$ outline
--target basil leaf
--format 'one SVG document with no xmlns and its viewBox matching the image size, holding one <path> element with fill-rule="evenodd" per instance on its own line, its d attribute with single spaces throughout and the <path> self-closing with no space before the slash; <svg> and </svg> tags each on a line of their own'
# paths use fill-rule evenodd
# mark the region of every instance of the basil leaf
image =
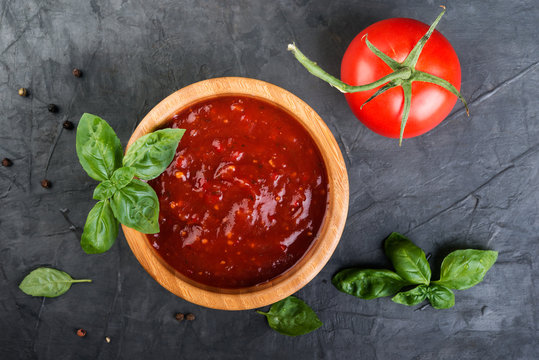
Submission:
<svg viewBox="0 0 539 360">
<path fill-rule="evenodd" d="M 109 180 L 105 180 L 99 184 L 98 185 L 95 189 L 93 195 L 93 199 L 98 200 L 104 200 L 108 199 L 113 196 L 116 191 L 116 188 L 113 183 Z"/>
<path fill-rule="evenodd" d="M 93 198 L 96 200 L 105 200 L 111 198 L 116 192 L 116 191 L 121 189 L 131 182 L 134 176 L 135 169 L 130 167 L 122 167 L 115 170 L 110 179 L 102 182 L 98 185 L 94 191 Z"/>
<path fill-rule="evenodd" d="M 155 191 L 147 184 L 135 178 L 131 183 L 116 192 L 112 198 L 111 205 L 114 216 L 123 224 L 129 227 L 146 234 L 151 234 L 159 232 L 159 225 L 158 221 L 159 215 L 159 202 Z"/>
<path fill-rule="evenodd" d="M 427 286 L 425 285 L 420 285 L 410 290 L 405 292 L 400 292 L 395 295 L 391 300 L 397 303 L 409 306 L 413 306 L 418 304 L 424 301 L 427 296 L 426 292 Z"/>
<path fill-rule="evenodd" d="M 482 281 L 487 271 L 490 269 L 497 259 L 498 255 L 497 251 L 479 250 L 467 249 L 469 250 L 458 250 L 451 253 L 443 260 L 441 267 L 441 276 L 439 281 L 433 282 L 452 289 L 461 290 L 467 289 L 476 285 Z"/>
<path fill-rule="evenodd" d="M 423 284 L 427 285 L 430 283 L 431 273 L 430 267 L 423 251 L 404 236 L 397 233 L 393 233 L 385 240 L 385 253 L 390 259 L 398 275 L 412 283 L 417 284 Z"/>
<path fill-rule="evenodd" d="M 72 283 L 85 282 L 91 282 L 90 279 L 75 280 L 65 272 L 51 268 L 42 267 L 34 270 L 27 275 L 20 284 L 19 287 L 25 294 L 33 296 L 56 297 L 65 293 L 70 288 Z"/>
<path fill-rule="evenodd" d="M 455 303 L 455 297 L 453 292 L 448 288 L 444 286 L 438 285 L 430 285 L 427 290 L 427 296 L 432 306 L 437 309 L 444 309 L 451 308 Z"/>
<path fill-rule="evenodd" d="M 81 246 L 84 251 L 89 254 L 103 253 L 111 248 L 117 238 L 119 229 L 119 223 L 115 218 L 110 205 L 110 200 L 106 200 L 97 202 L 89 213 L 86 221 L 81 239 Z"/>
<path fill-rule="evenodd" d="M 130 167 L 122 167 L 116 170 L 115 170 L 113 174 L 112 173 L 111 181 L 114 185 L 117 190 L 121 189 L 131 182 L 135 174 L 135 169 Z"/>
<path fill-rule="evenodd" d="M 123 165 L 135 168 L 135 175 L 142 180 L 150 180 L 161 174 L 169 165 L 173 159 L 179 143 L 185 131 L 184 129 L 163 129 L 143 136 L 135 141 L 128 149 L 123 160 Z"/>
<path fill-rule="evenodd" d="M 293 296 L 290 296 L 272 305 L 269 312 L 265 313 L 261 311 L 256 311 L 260 314 L 265 315 L 271 328 L 282 334 L 290 336 L 294 336 L 306 334 L 315 330 L 323 325 L 314 311 L 303 301 Z"/>
<path fill-rule="evenodd" d="M 107 180 L 111 176 L 115 169 L 120 168 L 122 161 L 122 147 L 120 141 L 111 127 L 102 119 L 97 116 L 86 113 L 83 114 L 77 127 L 76 142 L 76 149 L 79 160 L 82 166 L 89 176 L 96 180 L 100 181 Z"/>
<path fill-rule="evenodd" d="M 385 269 L 379 270 L 350 268 L 339 272 L 332 278 L 332 284 L 340 291 L 366 300 L 393 295 L 408 283 L 394 272 Z"/>
</svg>

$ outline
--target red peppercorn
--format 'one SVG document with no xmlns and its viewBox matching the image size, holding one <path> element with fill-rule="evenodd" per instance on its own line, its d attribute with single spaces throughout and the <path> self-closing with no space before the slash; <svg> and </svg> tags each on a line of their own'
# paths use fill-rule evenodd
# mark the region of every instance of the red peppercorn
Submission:
<svg viewBox="0 0 539 360">
<path fill-rule="evenodd" d="M 4 158 L 2 161 L 2 166 L 7 167 L 13 166 L 11 165 L 13 164 L 11 160 L 7 158 Z"/>
<path fill-rule="evenodd" d="M 183 313 L 179 313 L 175 314 L 175 316 L 176 320 L 180 322 L 184 320 L 185 316 Z"/>
<path fill-rule="evenodd" d="M 42 187 L 47 189 L 51 187 L 52 185 L 50 181 L 46 179 L 42 179 L 44 180 L 41 180 L 41 185 Z"/>
<path fill-rule="evenodd" d="M 191 321 L 195 320 L 195 315 L 190 313 L 186 315 L 185 318 L 186 320 Z"/>
<path fill-rule="evenodd" d="M 82 75 L 82 71 L 80 69 L 76 68 L 74 68 L 72 72 L 72 73 L 75 77 L 80 78 Z"/>
<path fill-rule="evenodd" d="M 85 337 L 87 333 L 87 331 L 81 328 L 82 329 L 78 329 L 76 333 L 77 335 L 77 336 L 81 337 Z"/>
</svg>

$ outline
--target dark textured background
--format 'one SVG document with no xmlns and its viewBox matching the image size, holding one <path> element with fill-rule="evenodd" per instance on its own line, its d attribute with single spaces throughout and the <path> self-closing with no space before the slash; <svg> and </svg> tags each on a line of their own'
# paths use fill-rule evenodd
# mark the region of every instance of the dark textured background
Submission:
<svg viewBox="0 0 539 360">
<path fill-rule="evenodd" d="M 447 1 L 448 11 L 437 28 L 451 41 L 462 63 L 462 94 L 469 100 L 472 116 L 467 118 L 460 103 L 440 126 L 419 138 L 405 140 L 403 147 L 366 129 L 353 116 L 341 94 L 304 71 L 285 47 L 292 40 L 333 74 L 339 74 L 340 60 L 351 38 L 368 25 L 388 17 L 411 17 L 430 24 L 439 12 L 437 1 L 134 1 L 106 0 L 22 1 L 0 0 L 0 157 L 12 158 L 14 166 L 0 169 L 0 359 L 255 359 L 483 359 L 536 358 L 538 351 L 537 263 L 539 232 L 539 44 L 537 36 L 539 13 L 536 1 Z M 347 225 L 335 254 L 321 273 L 297 294 L 313 307 L 325 324 L 318 332 L 292 339 L 273 332 L 262 317 L 252 311 L 229 312 L 204 309 L 172 295 L 150 278 L 134 258 L 122 234 L 109 253 L 86 256 L 59 209 L 69 208 L 68 219 L 81 228 L 93 203 L 92 190 L 95 184 L 79 166 L 75 151 L 75 132 L 61 129 L 65 118 L 76 123 L 83 112 L 97 113 L 110 122 L 124 145 L 137 124 L 154 105 L 175 90 L 199 80 L 222 76 L 246 76 L 269 81 L 294 93 L 311 105 L 326 121 L 341 147 L 349 171 L 351 200 Z M 430 263 L 437 269 L 444 254 L 455 248 L 486 248 L 500 251 L 499 259 L 480 286 L 457 293 L 453 309 L 416 311 L 384 299 L 365 301 L 337 292 L 328 281 L 337 269 L 352 265 L 389 265 L 382 252 L 382 240 L 392 231 L 402 232 L 433 256 Z M 79 278 L 90 277 L 95 282 L 75 286 L 60 298 L 44 299 L 25 296 L 17 287 L 25 274 L 39 265 L 55 266 Z M 196 321 L 177 323 L 172 314 L 179 311 L 195 313 Z M 52 115 L 46 108 L 47 103 L 58 103 L 61 112 Z M 47 191 L 39 185 L 42 178 L 50 178 L 54 186 Z M 24 86 L 30 90 L 30 98 L 18 97 L 17 88 Z M 70 74 L 73 67 L 80 67 L 85 74 L 79 80 Z M 73 335 L 79 326 L 89 331 L 85 339 Z"/>
</svg>

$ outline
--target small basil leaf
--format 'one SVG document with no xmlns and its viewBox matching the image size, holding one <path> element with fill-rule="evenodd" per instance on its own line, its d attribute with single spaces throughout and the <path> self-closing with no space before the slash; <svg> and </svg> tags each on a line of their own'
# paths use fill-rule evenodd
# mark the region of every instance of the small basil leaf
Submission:
<svg viewBox="0 0 539 360">
<path fill-rule="evenodd" d="M 427 290 L 427 297 L 434 308 L 439 309 L 444 309 L 451 308 L 455 303 L 455 297 L 453 292 L 448 288 L 444 286 L 438 285 L 430 285 Z"/>
<path fill-rule="evenodd" d="M 427 285 L 420 285 L 410 290 L 405 292 L 400 292 L 395 295 L 391 300 L 397 303 L 409 306 L 413 306 L 418 304 L 422 302 L 426 299 L 427 295 L 426 296 L 426 291 Z"/>
<path fill-rule="evenodd" d="M 259 313 L 266 316 L 270 327 L 282 334 L 290 336 L 296 336 L 306 334 L 315 330 L 323 325 L 314 311 L 303 301 L 293 296 L 290 296 L 272 305 L 268 313 L 257 311 Z"/>
<path fill-rule="evenodd" d="M 146 234 L 151 234 L 159 232 L 159 225 L 158 221 L 159 215 L 159 202 L 155 191 L 147 184 L 139 180 L 135 179 L 123 188 L 117 191 L 112 198 L 111 205 L 114 215 L 121 223 L 129 227 Z"/>
<path fill-rule="evenodd" d="M 120 168 L 122 161 L 122 147 L 120 141 L 111 127 L 102 119 L 97 116 L 86 113 L 83 114 L 77 127 L 76 142 L 76 149 L 79 160 L 82 166 L 89 176 L 96 180 L 101 181 L 108 180 L 116 168 Z"/>
<path fill-rule="evenodd" d="M 379 270 L 367 269 L 360 269 L 350 268 L 339 272 L 332 278 L 332 284 L 340 291 L 366 300 L 393 295 L 408 283 L 398 275 L 391 271 L 383 269 Z"/>
<path fill-rule="evenodd" d="M 163 129 L 143 136 L 135 141 L 128 149 L 123 160 L 123 165 L 135 168 L 135 175 L 142 180 L 150 180 L 161 174 L 169 165 L 173 159 L 179 143 L 185 131 L 184 129 Z"/>
<path fill-rule="evenodd" d="M 114 185 L 116 189 L 120 190 L 121 189 L 131 182 L 135 174 L 135 169 L 130 167 L 122 167 L 116 170 L 115 170 L 113 174 L 112 173 L 111 181 Z"/>
<path fill-rule="evenodd" d="M 72 283 L 83 282 L 91 282 L 90 279 L 75 280 L 65 272 L 51 268 L 42 267 L 32 271 L 26 276 L 20 284 L 19 287 L 25 294 L 33 296 L 56 297 L 61 295 L 68 291 Z"/>
<path fill-rule="evenodd" d="M 431 274 L 431 270 L 424 252 L 404 236 L 397 233 L 393 233 L 385 240 L 385 253 L 390 259 L 398 275 L 412 283 L 417 284 L 423 284 L 428 285 L 430 282 Z"/>
<path fill-rule="evenodd" d="M 469 250 L 458 250 L 451 253 L 443 260 L 441 267 L 441 273 L 440 280 L 434 283 L 453 289 L 460 290 L 467 289 L 476 285 L 482 281 L 487 271 L 490 269 L 497 259 L 498 253 L 495 251 L 467 249 Z"/>
<path fill-rule="evenodd" d="M 111 248 L 117 238 L 119 229 L 119 223 L 115 218 L 110 205 L 110 200 L 106 200 L 97 202 L 89 213 L 86 221 L 81 239 L 81 246 L 84 251 L 89 254 L 103 253 Z"/>
<path fill-rule="evenodd" d="M 116 188 L 110 180 L 106 180 L 98 184 L 98 185 L 95 189 L 93 195 L 93 199 L 98 200 L 104 200 L 108 199 L 113 196 L 116 191 Z"/>
</svg>

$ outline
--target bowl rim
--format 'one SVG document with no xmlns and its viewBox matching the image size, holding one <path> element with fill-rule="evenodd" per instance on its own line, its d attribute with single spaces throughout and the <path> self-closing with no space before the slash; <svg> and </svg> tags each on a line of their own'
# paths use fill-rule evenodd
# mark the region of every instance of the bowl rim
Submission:
<svg viewBox="0 0 539 360">
<path fill-rule="evenodd" d="M 150 244 L 145 235 L 122 224 L 123 231 L 130 248 L 141 265 L 158 283 L 174 294 L 188 301 L 205 307 L 224 310 L 244 310 L 258 308 L 274 303 L 296 292 L 313 279 L 322 269 L 329 260 L 339 242 L 347 217 L 349 197 L 349 189 L 348 178 L 344 159 L 336 141 L 328 127 L 320 117 L 310 106 L 293 94 L 277 86 L 260 80 L 240 77 L 223 77 L 209 79 L 194 83 L 174 92 L 156 105 L 139 123 L 128 142 L 126 149 L 139 137 L 163 127 L 173 115 L 191 105 L 214 97 L 236 95 L 254 97 L 274 104 L 291 114 L 311 136 L 319 150 L 326 168 L 328 180 L 328 195 L 325 215 L 316 238 L 301 259 L 289 269 L 277 277 L 262 284 L 240 289 L 219 289 L 195 282 L 175 270 L 165 262 Z"/>
</svg>

